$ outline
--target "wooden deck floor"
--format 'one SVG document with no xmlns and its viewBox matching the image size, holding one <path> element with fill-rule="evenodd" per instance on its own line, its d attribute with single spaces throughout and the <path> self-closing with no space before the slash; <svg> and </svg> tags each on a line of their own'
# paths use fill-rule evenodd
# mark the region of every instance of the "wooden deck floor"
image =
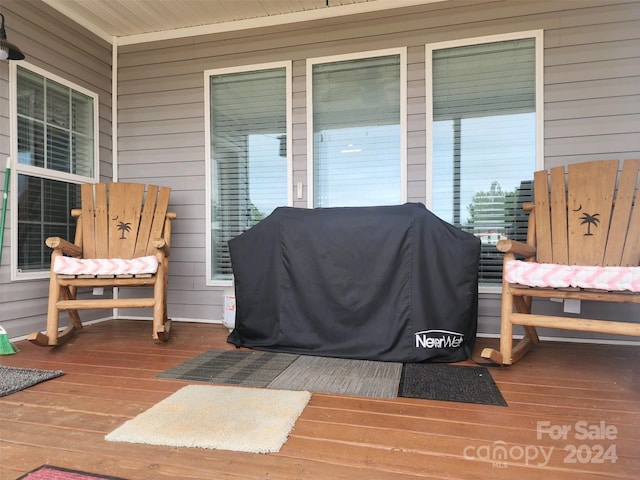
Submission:
<svg viewBox="0 0 640 480">
<path fill-rule="evenodd" d="M 116 320 L 85 327 L 75 339 L 58 349 L 46 349 L 19 341 L 19 354 L 0 357 L 0 365 L 64 370 L 66 375 L 0 399 L 0 480 L 12 480 L 44 463 L 130 479 L 310 479 L 347 480 L 360 479 L 535 479 L 640 478 L 640 348 L 581 344 L 542 343 L 517 365 L 490 369 L 509 406 L 501 407 L 407 399 L 385 400 L 315 394 L 279 454 L 254 454 L 187 448 L 175 448 L 105 442 L 104 435 L 185 385 L 184 382 L 154 379 L 157 374 L 211 348 L 235 348 L 226 343 L 227 329 L 216 325 L 175 323 L 170 343 L 158 346 L 151 341 L 149 322 Z M 476 354 L 484 346 L 496 344 L 495 340 L 478 339 Z M 554 435 L 565 430 L 567 435 Z"/>
</svg>

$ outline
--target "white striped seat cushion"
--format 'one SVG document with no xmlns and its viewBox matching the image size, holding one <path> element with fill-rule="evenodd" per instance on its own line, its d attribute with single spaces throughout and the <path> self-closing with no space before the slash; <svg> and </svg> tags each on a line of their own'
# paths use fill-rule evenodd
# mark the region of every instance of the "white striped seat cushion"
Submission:
<svg viewBox="0 0 640 480">
<path fill-rule="evenodd" d="M 54 273 L 65 275 L 125 275 L 148 274 L 156 274 L 158 267 L 158 261 L 156 257 L 152 255 L 130 259 L 83 259 L 61 256 L 55 258 L 53 269 Z"/>
<path fill-rule="evenodd" d="M 598 266 L 577 266 L 528 262 L 514 260 L 506 263 L 503 274 L 507 282 L 536 287 L 546 287 L 559 288 L 572 287 L 610 291 L 623 291 L 640 292 L 640 267 Z"/>
</svg>

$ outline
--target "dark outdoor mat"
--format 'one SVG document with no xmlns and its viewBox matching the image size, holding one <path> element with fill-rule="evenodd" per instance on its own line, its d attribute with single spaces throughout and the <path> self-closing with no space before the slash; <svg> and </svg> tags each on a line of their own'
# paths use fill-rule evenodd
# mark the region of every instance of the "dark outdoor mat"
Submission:
<svg viewBox="0 0 640 480">
<path fill-rule="evenodd" d="M 108 476 L 95 474 L 74 470 L 44 465 L 18 478 L 17 480 L 98 480 L 126 480 L 119 477 Z"/>
<path fill-rule="evenodd" d="M 412 363 L 404 365 L 398 395 L 400 397 L 460 402 L 504 406 L 508 406 L 496 385 L 489 371 L 484 367 L 473 367 L 434 363 Z"/>
<path fill-rule="evenodd" d="M 292 390 L 334 394 L 386 398 L 396 398 L 402 367 L 401 363 L 332 358 L 269 352 L 241 350 L 219 350 L 213 349 L 157 375 L 157 378 L 173 379 L 235 385 L 264 387 L 274 389 Z"/>
<path fill-rule="evenodd" d="M 257 351 L 231 350 L 222 350 L 212 349 L 158 375 L 157 378 L 173 379 L 245 386 L 265 387 L 297 359 L 299 355 Z"/>
<path fill-rule="evenodd" d="M 31 369 L 4 366 L 0 366 L 0 397 L 14 393 L 42 382 L 48 380 L 64 375 L 64 371 L 58 371 Z"/>
</svg>

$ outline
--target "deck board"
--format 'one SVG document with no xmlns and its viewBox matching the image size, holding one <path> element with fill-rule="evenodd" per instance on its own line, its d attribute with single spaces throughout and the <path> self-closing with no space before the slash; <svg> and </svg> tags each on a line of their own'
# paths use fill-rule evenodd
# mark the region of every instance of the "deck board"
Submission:
<svg viewBox="0 0 640 480">
<path fill-rule="evenodd" d="M 172 339 L 166 344 L 154 344 L 148 333 L 147 321 L 113 320 L 84 327 L 75 338 L 61 348 L 49 349 L 18 341 L 19 354 L 0 357 L 0 365 L 64 370 L 66 375 L 0 399 L 0 480 L 12 480 L 44 463 L 136 480 L 159 479 L 344 479 L 399 480 L 422 479 L 507 479 L 640 478 L 640 347 L 546 342 L 540 344 L 515 366 L 489 368 L 509 407 L 505 407 L 413 399 L 376 399 L 315 393 L 281 452 L 268 455 L 105 442 L 104 435 L 182 387 L 186 382 L 154 378 L 159 373 L 212 348 L 236 348 L 226 342 L 228 330 L 220 325 L 174 323 Z M 575 428 L 578 421 L 590 426 L 604 423 L 617 429 L 615 440 L 599 439 L 577 440 L 572 432 L 566 440 L 553 440 L 547 435 L 536 438 L 539 421 Z M 503 444 L 508 448 L 553 448 L 549 463 L 511 459 L 502 463 L 469 454 Z M 617 462 L 567 463 L 567 444 L 616 446 Z M 475 349 L 497 345 L 497 340 L 479 338 Z"/>
</svg>

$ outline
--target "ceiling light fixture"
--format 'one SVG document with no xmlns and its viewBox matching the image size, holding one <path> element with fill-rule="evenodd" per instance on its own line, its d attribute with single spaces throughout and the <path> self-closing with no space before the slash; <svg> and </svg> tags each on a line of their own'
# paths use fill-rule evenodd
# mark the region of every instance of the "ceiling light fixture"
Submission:
<svg viewBox="0 0 640 480">
<path fill-rule="evenodd" d="M 4 59 L 14 60 L 23 60 L 25 56 L 18 47 L 7 41 L 6 31 L 4 25 L 5 20 L 4 15 L 0 13 L 1 20 L 0 31 L 0 60 L 6 60 Z"/>
</svg>

